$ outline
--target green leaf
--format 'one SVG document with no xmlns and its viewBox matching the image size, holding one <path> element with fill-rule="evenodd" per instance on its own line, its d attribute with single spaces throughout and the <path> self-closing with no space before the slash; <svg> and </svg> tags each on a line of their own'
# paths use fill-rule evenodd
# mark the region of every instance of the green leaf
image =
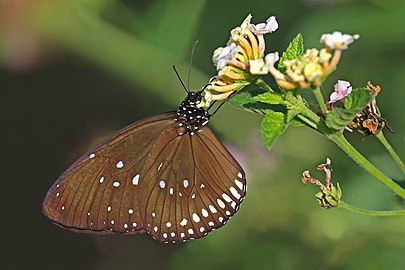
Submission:
<svg viewBox="0 0 405 270">
<path fill-rule="evenodd" d="M 286 68 L 283 62 L 285 60 L 289 60 L 297 58 L 304 54 L 304 44 L 302 35 L 299 33 L 290 43 L 286 50 L 282 55 L 282 56 L 278 64 L 278 69 L 282 71 Z"/>
<path fill-rule="evenodd" d="M 337 130 L 341 130 L 345 128 L 365 106 L 373 100 L 374 95 L 373 91 L 366 88 L 356 88 L 358 89 L 353 89 L 351 93 L 347 96 L 344 104 L 344 108 L 340 107 L 336 107 L 331 110 L 326 116 L 326 125 L 330 128 Z"/>
<path fill-rule="evenodd" d="M 285 120 L 285 114 L 280 112 L 276 112 L 271 110 L 268 110 L 263 120 L 261 126 L 262 138 L 263 136 L 264 143 L 267 149 L 270 149 L 276 138 L 284 132 L 288 126 L 288 125 Z"/>
<path fill-rule="evenodd" d="M 348 109 L 360 108 L 360 110 L 364 108 L 366 105 L 372 101 L 374 95 L 373 91 L 370 90 L 366 88 L 357 88 L 352 90 L 352 91 L 346 98 L 344 105 L 345 108 Z"/>
<path fill-rule="evenodd" d="M 266 91 L 260 88 L 255 88 L 251 89 L 245 88 L 246 89 L 240 91 L 235 95 L 230 98 L 227 102 L 228 103 L 233 106 L 247 111 L 257 113 L 263 115 L 265 115 L 267 110 L 271 109 L 271 105 L 260 102 L 256 100 L 256 97 L 266 92 Z"/>
<path fill-rule="evenodd" d="M 283 99 L 279 93 L 273 92 L 265 92 L 265 93 L 257 95 L 258 96 L 253 97 L 254 100 L 259 101 L 264 103 L 273 104 L 280 104 L 283 100 Z"/>
</svg>

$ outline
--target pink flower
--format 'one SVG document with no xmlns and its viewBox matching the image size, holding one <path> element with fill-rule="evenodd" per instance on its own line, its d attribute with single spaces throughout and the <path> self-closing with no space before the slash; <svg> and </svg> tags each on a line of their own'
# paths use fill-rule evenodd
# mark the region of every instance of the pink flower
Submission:
<svg viewBox="0 0 405 270">
<path fill-rule="evenodd" d="M 337 80 L 339 81 L 334 85 L 334 92 L 330 95 L 330 99 L 329 103 L 334 103 L 341 100 L 344 100 L 346 96 L 350 94 L 352 90 L 352 87 L 351 87 L 349 82 L 341 80 Z"/>
</svg>

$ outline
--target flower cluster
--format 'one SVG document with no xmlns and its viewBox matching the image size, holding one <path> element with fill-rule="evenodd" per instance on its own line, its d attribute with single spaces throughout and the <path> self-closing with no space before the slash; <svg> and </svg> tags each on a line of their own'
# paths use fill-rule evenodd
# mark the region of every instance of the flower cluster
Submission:
<svg viewBox="0 0 405 270">
<path fill-rule="evenodd" d="M 265 41 L 263 35 L 269 33 L 274 32 L 279 27 L 275 17 L 271 16 L 266 22 L 255 25 L 250 23 L 252 16 L 249 14 L 242 24 L 231 31 L 231 36 L 226 47 L 221 47 L 215 50 L 213 56 L 213 61 L 219 73 L 211 79 L 209 85 L 206 89 L 202 106 L 208 106 L 213 100 L 224 100 L 234 92 L 255 81 L 257 74 L 264 74 L 268 72 L 257 70 L 257 62 L 264 62 Z"/>
<path fill-rule="evenodd" d="M 360 37 L 357 35 L 353 35 L 343 34 L 340 32 L 334 32 L 331 34 L 323 34 L 320 41 L 326 46 L 320 50 L 313 48 L 307 49 L 305 53 L 299 57 L 291 60 L 284 60 L 285 72 L 282 72 L 274 67 L 274 65 L 279 59 L 277 52 L 269 55 L 269 60 L 272 59 L 267 64 L 271 73 L 279 86 L 285 89 L 315 87 L 319 87 L 322 81 L 329 73 L 335 69 L 340 59 L 342 50 L 347 49 L 349 44 Z"/>
</svg>

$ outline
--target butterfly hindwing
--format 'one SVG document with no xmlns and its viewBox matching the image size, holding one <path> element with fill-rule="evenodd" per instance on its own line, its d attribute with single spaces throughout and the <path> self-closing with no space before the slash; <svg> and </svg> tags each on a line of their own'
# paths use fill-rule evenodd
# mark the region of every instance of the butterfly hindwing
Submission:
<svg viewBox="0 0 405 270">
<path fill-rule="evenodd" d="M 146 209 L 145 216 L 146 231 L 156 239 L 165 242 L 182 242 L 187 240 L 201 237 L 224 225 L 231 216 L 238 210 L 246 192 L 246 181 L 243 170 L 237 162 L 219 141 L 208 127 L 203 128 L 193 135 L 187 134 L 177 137 L 176 126 L 168 128 L 164 132 L 172 132 L 171 136 L 166 134 L 160 138 L 173 138 L 169 141 L 163 142 L 157 147 L 158 151 L 151 150 L 150 160 L 145 163 L 145 177 L 149 182 L 140 189 L 141 194 L 149 194 L 149 198 L 140 202 L 141 209 Z"/>
</svg>

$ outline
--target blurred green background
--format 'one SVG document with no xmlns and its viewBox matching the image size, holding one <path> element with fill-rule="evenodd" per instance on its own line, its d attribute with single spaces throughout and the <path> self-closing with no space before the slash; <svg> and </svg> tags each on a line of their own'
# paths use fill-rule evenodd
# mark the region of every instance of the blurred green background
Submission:
<svg viewBox="0 0 405 270">
<path fill-rule="evenodd" d="M 192 44 L 198 39 L 191 76 L 191 87 L 198 90 L 216 73 L 211 60 L 212 50 L 227 43 L 230 30 L 241 23 L 248 13 L 252 13 L 254 23 L 264 22 L 270 15 L 276 15 L 280 26 L 276 32 L 267 36 L 267 52 L 284 50 L 292 38 L 299 32 L 303 34 L 306 47 L 319 47 L 320 34 L 337 30 L 362 36 L 344 54 L 336 72 L 324 84 L 325 96 L 329 95 L 337 79 L 349 80 L 354 86 L 363 86 L 369 80 L 383 88 L 377 100 L 383 115 L 397 132 L 386 136 L 404 160 L 405 118 L 403 114 L 405 95 L 405 31 L 403 24 L 405 1 L 351 0 L 220 1 L 196 0 L 192 1 L 90 0 L 17 1 L 9 0 L 0 3 L 0 88 L 2 213 L 2 269 L 198 269 L 405 269 L 405 218 L 371 217 L 353 214 L 341 209 L 325 210 L 318 206 L 314 196 L 316 187 L 301 185 L 301 172 L 309 168 L 317 178 L 323 179 L 323 174 L 315 172 L 315 167 L 329 157 L 333 163 L 333 181 L 341 183 L 344 200 L 357 206 L 376 210 L 404 208 L 404 203 L 356 165 L 331 142 L 305 128 L 290 127 L 269 152 L 264 149 L 259 130 L 261 117 L 226 105 L 209 123 L 244 167 L 248 177 L 248 194 L 240 211 L 227 225 L 204 238 L 180 245 L 163 245 L 146 236 L 95 236 L 71 233 L 52 225 L 41 213 L 41 202 L 54 180 L 79 156 L 102 138 L 140 118 L 175 109 L 185 95 L 171 67 L 174 63 L 186 79 Z M 389 176 L 403 184 L 404 177 L 375 138 L 370 137 L 362 141 L 359 134 L 349 134 L 350 141 L 379 168 Z"/>
</svg>

